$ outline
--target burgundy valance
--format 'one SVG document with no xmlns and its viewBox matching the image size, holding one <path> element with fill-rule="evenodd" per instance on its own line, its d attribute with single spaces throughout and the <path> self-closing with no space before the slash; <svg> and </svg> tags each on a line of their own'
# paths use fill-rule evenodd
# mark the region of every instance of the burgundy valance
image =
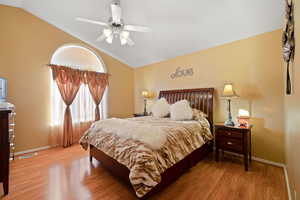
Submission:
<svg viewBox="0 0 300 200">
<path fill-rule="evenodd" d="M 54 80 L 58 78 L 62 81 L 64 82 L 69 80 L 72 81 L 76 79 L 76 80 L 82 82 L 80 83 L 89 84 L 87 83 L 91 82 L 94 84 L 103 84 L 108 85 L 108 81 L 110 74 L 106 73 L 91 71 L 75 69 L 67 66 L 48 64 L 48 65 L 52 70 L 53 81 Z"/>
</svg>

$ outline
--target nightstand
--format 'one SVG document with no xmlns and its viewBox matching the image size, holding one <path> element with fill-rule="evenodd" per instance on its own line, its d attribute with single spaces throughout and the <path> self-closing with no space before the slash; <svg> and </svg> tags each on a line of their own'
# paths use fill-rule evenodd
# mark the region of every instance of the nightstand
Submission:
<svg viewBox="0 0 300 200">
<path fill-rule="evenodd" d="M 222 123 L 218 123 L 214 125 L 215 130 L 216 152 L 215 157 L 216 155 L 216 161 L 219 161 L 219 150 L 223 150 L 241 154 L 244 156 L 244 160 L 245 170 L 248 171 L 248 166 L 252 159 L 251 150 L 251 134 L 252 124 L 251 126 L 247 128 L 235 127 L 226 126 Z"/>
<path fill-rule="evenodd" d="M 147 113 L 146 115 L 143 113 L 136 113 L 132 115 L 135 117 L 140 117 L 149 116 Z"/>
</svg>

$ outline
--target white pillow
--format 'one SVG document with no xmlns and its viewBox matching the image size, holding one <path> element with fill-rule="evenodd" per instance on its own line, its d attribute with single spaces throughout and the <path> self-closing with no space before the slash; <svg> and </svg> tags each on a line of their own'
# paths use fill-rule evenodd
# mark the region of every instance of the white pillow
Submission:
<svg viewBox="0 0 300 200">
<path fill-rule="evenodd" d="M 191 120 L 193 117 L 193 111 L 189 104 L 190 103 L 186 100 L 181 100 L 171 105 L 170 109 L 171 117 L 172 120 Z"/>
<path fill-rule="evenodd" d="M 162 99 L 157 100 L 152 106 L 151 110 L 154 117 L 160 117 L 158 118 L 166 117 L 170 112 L 170 106 L 165 98 L 160 98 Z"/>
</svg>

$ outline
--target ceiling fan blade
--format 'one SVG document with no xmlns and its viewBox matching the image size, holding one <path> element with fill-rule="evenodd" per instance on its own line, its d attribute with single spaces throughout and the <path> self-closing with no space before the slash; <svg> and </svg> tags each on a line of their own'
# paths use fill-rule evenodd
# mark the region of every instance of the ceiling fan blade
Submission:
<svg viewBox="0 0 300 200">
<path fill-rule="evenodd" d="M 102 34 L 95 40 L 99 42 L 102 41 L 107 38 L 105 34 Z"/>
<path fill-rule="evenodd" d="M 111 7 L 112 17 L 113 23 L 120 24 L 121 24 L 121 19 L 122 11 L 119 3 L 117 2 L 113 3 L 112 2 Z"/>
<path fill-rule="evenodd" d="M 129 37 L 125 40 L 127 40 L 127 44 L 130 46 L 133 46 L 135 44 L 131 38 Z"/>
<path fill-rule="evenodd" d="M 130 31 L 143 32 L 150 32 L 151 30 L 150 28 L 142 26 L 129 25 L 125 25 L 124 28 L 124 30 Z"/>
<path fill-rule="evenodd" d="M 79 21 L 90 23 L 99 25 L 108 27 L 110 25 L 108 24 L 103 22 L 91 20 L 83 18 L 77 17 L 76 20 Z"/>
</svg>

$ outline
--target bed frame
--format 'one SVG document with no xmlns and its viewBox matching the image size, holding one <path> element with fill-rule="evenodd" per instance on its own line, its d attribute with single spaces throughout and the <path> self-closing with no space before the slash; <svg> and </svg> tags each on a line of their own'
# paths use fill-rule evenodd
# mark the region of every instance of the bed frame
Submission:
<svg viewBox="0 0 300 200">
<path fill-rule="evenodd" d="M 200 110 L 207 114 L 207 118 L 211 126 L 211 131 L 213 127 L 213 98 L 214 88 L 200 88 L 198 89 L 192 89 L 174 90 L 160 91 L 159 98 L 165 97 L 170 104 L 180 100 L 186 99 L 190 102 L 192 107 Z M 201 160 L 213 150 L 213 143 L 214 142 L 210 141 L 205 144 L 199 148 L 194 151 L 182 160 L 171 167 L 165 171 L 162 175 L 162 179 L 160 183 L 156 186 L 148 193 L 140 199 L 146 199 L 150 196 L 169 185 L 177 179 L 184 173 L 196 164 Z M 114 175 L 127 183 L 132 189 L 134 193 L 134 191 L 130 182 L 129 177 L 130 172 L 128 168 L 107 155 L 103 152 L 99 150 L 94 146 L 90 145 L 90 161 L 93 157 L 100 162 L 102 166 L 112 173 Z"/>
</svg>

